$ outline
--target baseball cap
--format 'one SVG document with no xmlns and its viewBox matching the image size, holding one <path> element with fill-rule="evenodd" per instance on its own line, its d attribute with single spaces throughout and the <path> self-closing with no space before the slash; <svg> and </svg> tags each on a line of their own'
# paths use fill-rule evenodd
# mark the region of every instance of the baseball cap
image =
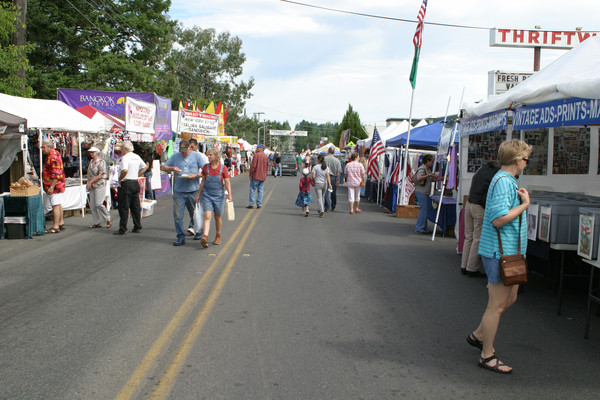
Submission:
<svg viewBox="0 0 600 400">
<path fill-rule="evenodd" d="M 94 146 L 89 149 L 88 148 L 88 152 L 100 152 L 100 150 L 96 147 Z"/>
<path fill-rule="evenodd" d="M 262 144 L 258 144 L 257 147 L 257 148 L 261 148 L 264 149 L 265 148 Z"/>
<path fill-rule="evenodd" d="M 306 176 L 307 175 L 309 174 L 309 169 L 307 168 L 305 168 L 302 170 L 302 174 Z"/>
<path fill-rule="evenodd" d="M 182 140 L 179 145 L 180 152 L 181 151 L 186 151 L 189 146 L 189 141 L 185 140 Z"/>
</svg>

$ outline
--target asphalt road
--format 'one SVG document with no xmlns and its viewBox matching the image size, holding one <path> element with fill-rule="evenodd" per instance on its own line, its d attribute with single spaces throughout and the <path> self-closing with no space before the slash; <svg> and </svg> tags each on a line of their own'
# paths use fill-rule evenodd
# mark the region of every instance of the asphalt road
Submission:
<svg viewBox="0 0 600 400">
<path fill-rule="evenodd" d="M 500 358 L 514 368 L 514 374 L 505 377 L 477 367 L 478 351 L 466 344 L 465 337 L 477 325 L 487 302 L 486 280 L 461 276 L 455 240 L 414 234 L 414 221 L 395 218 L 373 204 L 363 204 L 360 215 L 349 215 L 345 187 L 340 187 L 338 209 L 318 219 L 315 205 L 306 219 L 295 205 L 298 177 L 268 178 L 263 209 L 247 210 L 248 175 L 232 179 L 237 221 L 224 223 L 223 244 L 204 249 L 189 237 L 185 246 L 175 248 L 171 197 L 160 199 L 153 216 L 143 219 L 143 232 L 116 237 L 107 229 L 88 230 L 92 217 L 68 217 L 66 231 L 29 240 L 0 240 L 0 399 L 482 399 L 599 399 L 600 319 L 593 317 L 589 340 L 583 340 L 587 293 L 569 289 L 563 303 L 563 316 L 556 316 L 557 298 L 547 280 L 535 275 L 513 307 L 503 317 L 495 346 Z"/>
</svg>

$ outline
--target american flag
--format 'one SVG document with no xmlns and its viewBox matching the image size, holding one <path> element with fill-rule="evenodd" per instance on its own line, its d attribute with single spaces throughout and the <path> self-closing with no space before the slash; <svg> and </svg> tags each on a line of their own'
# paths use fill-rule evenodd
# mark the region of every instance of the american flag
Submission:
<svg viewBox="0 0 600 400">
<path fill-rule="evenodd" d="M 368 163 L 368 170 L 367 175 L 375 178 L 375 180 L 378 180 L 379 170 L 378 160 L 378 156 L 384 153 L 385 151 L 384 147 L 378 132 L 377 128 L 375 127 L 370 149 Z"/>
<path fill-rule="evenodd" d="M 415 34 L 413 38 L 413 42 L 415 47 L 419 47 L 420 48 L 422 44 L 422 34 L 424 26 L 424 20 L 426 12 L 427 2 L 427 0 L 423 0 L 423 2 L 417 17 L 418 21 Z"/>
</svg>

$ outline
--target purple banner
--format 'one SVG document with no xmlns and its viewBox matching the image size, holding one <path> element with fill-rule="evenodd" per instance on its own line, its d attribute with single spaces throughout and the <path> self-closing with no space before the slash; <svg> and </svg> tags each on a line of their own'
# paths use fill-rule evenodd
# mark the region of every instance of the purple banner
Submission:
<svg viewBox="0 0 600 400">
<path fill-rule="evenodd" d="M 172 139 L 171 120 L 171 99 L 155 95 L 156 112 L 155 125 L 154 124 L 155 132 L 155 140 L 165 140 L 167 141 Z"/>
<path fill-rule="evenodd" d="M 75 109 L 88 105 L 105 112 L 120 119 L 125 120 L 125 96 L 151 103 L 154 103 L 154 93 L 149 93 L 127 92 L 105 91 L 66 89 L 58 89 L 58 100 L 63 102 L 71 107 Z"/>
</svg>

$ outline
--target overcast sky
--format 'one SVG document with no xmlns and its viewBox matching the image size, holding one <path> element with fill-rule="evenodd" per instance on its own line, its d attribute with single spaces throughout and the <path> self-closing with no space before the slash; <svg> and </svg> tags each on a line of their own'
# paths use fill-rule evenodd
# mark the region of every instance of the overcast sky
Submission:
<svg viewBox="0 0 600 400">
<path fill-rule="evenodd" d="M 253 97 L 247 102 L 247 113 L 264 112 L 263 119 L 289 121 L 292 127 L 303 119 L 317 123 L 340 122 L 350 103 L 364 124 L 384 124 L 387 118 L 409 117 L 411 88 L 408 78 L 414 52 L 412 40 L 417 24 L 344 14 L 307 7 L 276 0 L 221 0 L 215 1 L 173 0 L 169 15 L 188 27 L 215 28 L 218 32 L 227 31 L 243 40 L 242 50 L 246 55 L 243 79 L 254 77 Z M 533 68 L 533 49 L 489 47 L 489 29 L 468 29 L 425 25 L 413 110 L 413 119 L 443 116 L 450 101 L 449 114 L 456 114 L 464 87 L 464 103 L 487 98 L 488 70 L 530 72 Z M 430 22 L 488 28 L 534 29 L 535 25 L 551 31 L 572 30 L 579 26 L 585 31 L 599 31 L 600 2 L 593 0 L 550 1 L 545 0 L 429 0 L 425 21 Z M 423 0 L 298 0 L 299 3 L 394 18 L 415 20 Z M 541 61 L 542 68 L 563 54 L 564 50 L 544 50 Z"/>
</svg>

